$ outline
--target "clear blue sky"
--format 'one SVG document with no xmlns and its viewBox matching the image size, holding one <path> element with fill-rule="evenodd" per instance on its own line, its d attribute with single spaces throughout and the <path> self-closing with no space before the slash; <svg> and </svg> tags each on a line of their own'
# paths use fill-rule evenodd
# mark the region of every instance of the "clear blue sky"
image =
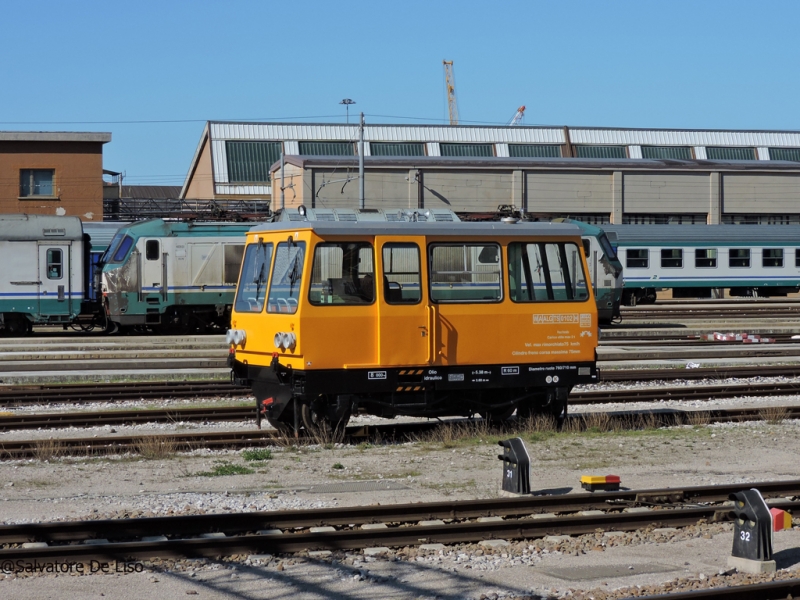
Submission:
<svg viewBox="0 0 800 600">
<path fill-rule="evenodd" d="M 344 122 L 343 97 L 357 101 L 351 112 L 365 111 L 368 123 L 444 123 L 447 118 L 442 59 L 454 60 L 459 112 L 463 124 L 506 124 L 520 105 L 527 105 L 525 124 L 740 129 L 800 129 L 798 112 L 800 49 L 797 39 L 799 2 L 681 1 L 584 2 L 424 1 L 208 1 L 138 0 L 134 2 L 7 0 L 2 4 L 0 130 L 109 131 L 114 137 L 104 148 L 104 168 L 127 172 L 127 184 L 182 184 L 206 120 L 295 120 L 301 122 Z"/>
</svg>

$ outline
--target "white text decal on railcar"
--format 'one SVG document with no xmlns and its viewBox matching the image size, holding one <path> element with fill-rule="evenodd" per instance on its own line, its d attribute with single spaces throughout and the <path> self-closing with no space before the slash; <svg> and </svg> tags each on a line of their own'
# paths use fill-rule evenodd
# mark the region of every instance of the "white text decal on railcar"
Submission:
<svg viewBox="0 0 800 600">
<path fill-rule="evenodd" d="M 579 315 L 575 314 L 533 314 L 533 324 L 552 324 L 575 323 L 579 323 Z"/>
<path fill-rule="evenodd" d="M 387 371 L 368 371 L 368 380 L 387 380 Z"/>
</svg>

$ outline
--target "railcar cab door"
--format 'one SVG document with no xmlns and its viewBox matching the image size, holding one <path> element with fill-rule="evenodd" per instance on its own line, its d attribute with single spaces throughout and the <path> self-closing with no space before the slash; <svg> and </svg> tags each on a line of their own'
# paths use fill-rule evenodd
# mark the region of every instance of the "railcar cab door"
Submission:
<svg viewBox="0 0 800 600">
<path fill-rule="evenodd" d="M 162 251 L 160 239 L 144 239 L 144 250 L 142 264 L 142 276 L 141 281 L 142 293 L 147 299 L 148 303 L 158 303 L 159 299 L 158 294 L 165 299 L 167 294 L 167 286 L 164 257 Z"/>
<path fill-rule="evenodd" d="M 421 365 L 429 364 L 431 344 L 427 296 L 423 282 L 427 281 L 427 267 L 424 259 L 424 246 L 420 248 L 420 237 L 376 236 L 375 241 L 379 265 L 376 279 L 379 301 L 379 364 L 386 366 Z"/>
<path fill-rule="evenodd" d="M 71 315 L 73 305 L 72 292 L 71 244 L 62 242 L 60 243 L 40 242 L 39 246 L 38 309 L 42 315 Z"/>
</svg>

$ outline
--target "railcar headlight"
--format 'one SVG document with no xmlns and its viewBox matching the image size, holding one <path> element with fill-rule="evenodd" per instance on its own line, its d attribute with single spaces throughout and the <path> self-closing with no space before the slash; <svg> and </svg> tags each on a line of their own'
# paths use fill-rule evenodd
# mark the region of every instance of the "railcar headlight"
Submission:
<svg viewBox="0 0 800 600">
<path fill-rule="evenodd" d="M 292 332 L 282 333 L 282 347 L 287 350 L 294 348 L 296 341 L 296 335 Z"/>
<path fill-rule="evenodd" d="M 274 344 L 277 349 L 282 349 L 286 350 L 293 349 L 296 344 L 296 337 L 295 333 L 291 332 L 277 332 L 274 336 Z"/>
<path fill-rule="evenodd" d="M 244 347 L 246 340 L 246 333 L 244 330 L 234 329 L 229 329 L 226 334 L 226 343 L 229 345 L 240 346 Z"/>
</svg>

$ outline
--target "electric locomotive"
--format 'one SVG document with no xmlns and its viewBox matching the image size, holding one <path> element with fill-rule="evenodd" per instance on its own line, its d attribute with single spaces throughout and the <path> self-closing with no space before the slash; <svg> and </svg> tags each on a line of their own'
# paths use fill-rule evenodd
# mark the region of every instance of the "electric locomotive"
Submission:
<svg viewBox="0 0 800 600">
<path fill-rule="evenodd" d="M 300 220 L 263 224 L 249 231 L 228 336 L 233 382 L 252 387 L 257 402 L 259 427 L 263 418 L 279 429 L 341 428 L 356 410 L 379 416 L 413 415 L 426 417 L 479 414 L 488 419 L 505 419 L 518 409 L 522 413 L 547 412 L 563 418 L 572 386 L 596 381 L 597 312 L 581 240 L 581 229 L 573 224 L 516 221 L 464 223 L 419 219 L 419 211 L 401 211 L 396 222 L 307 221 L 301 206 Z"/>
</svg>

